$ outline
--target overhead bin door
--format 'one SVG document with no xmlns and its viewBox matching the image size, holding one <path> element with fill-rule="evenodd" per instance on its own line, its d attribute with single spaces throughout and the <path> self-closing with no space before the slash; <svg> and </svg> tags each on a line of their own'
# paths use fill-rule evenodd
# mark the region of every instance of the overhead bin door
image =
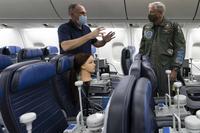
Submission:
<svg viewBox="0 0 200 133">
<path fill-rule="evenodd" d="M 122 0 L 52 0 L 53 3 L 56 9 L 60 15 L 63 19 L 69 19 L 68 14 L 68 6 L 72 3 L 79 3 L 83 4 L 86 8 L 88 16 L 88 19 L 126 19 L 125 11 L 124 6 L 124 1 Z"/>
<path fill-rule="evenodd" d="M 167 18 L 172 19 L 178 19 L 176 20 L 183 19 L 188 19 L 192 20 L 193 17 L 195 12 L 198 1 L 199 0 L 159 0 L 162 2 L 166 5 L 166 14 Z M 156 1 L 154 0 L 126 0 L 126 4 L 128 17 L 130 19 L 147 19 L 148 9 L 148 3 Z"/>
<path fill-rule="evenodd" d="M 54 10 L 49 0 L 0 0 L 0 19 L 59 19 Z"/>
</svg>

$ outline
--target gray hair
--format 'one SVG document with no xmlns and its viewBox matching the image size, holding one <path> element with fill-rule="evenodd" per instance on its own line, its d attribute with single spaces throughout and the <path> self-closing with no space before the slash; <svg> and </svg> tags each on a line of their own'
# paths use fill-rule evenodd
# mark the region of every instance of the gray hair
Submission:
<svg viewBox="0 0 200 133">
<path fill-rule="evenodd" d="M 161 2 L 153 2 L 148 4 L 150 5 L 148 6 L 149 8 L 153 7 L 158 11 L 164 15 L 166 10 L 166 6 Z"/>
<path fill-rule="evenodd" d="M 68 14 L 69 14 L 79 5 L 81 5 L 76 3 L 74 4 L 69 5 L 68 10 Z"/>
</svg>

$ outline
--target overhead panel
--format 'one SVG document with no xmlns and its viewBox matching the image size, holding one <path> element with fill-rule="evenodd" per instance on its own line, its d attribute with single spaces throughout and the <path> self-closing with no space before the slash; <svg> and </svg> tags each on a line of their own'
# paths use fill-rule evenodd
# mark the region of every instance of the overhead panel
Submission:
<svg viewBox="0 0 200 133">
<path fill-rule="evenodd" d="M 103 19 L 101 20 L 112 19 L 126 19 L 126 17 L 124 7 L 124 1 L 122 0 L 52 0 L 56 9 L 60 15 L 63 19 L 69 19 L 68 12 L 68 6 L 73 3 L 80 3 L 86 7 L 88 19 L 93 19 L 98 20 Z"/>
<path fill-rule="evenodd" d="M 49 0 L 0 0 L 0 19 L 59 19 L 52 7 Z"/>
<path fill-rule="evenodd" d="M 165 16 L 170 19 L 177 19 L 177 20 L 181 19 L 186 20 L 190 20 L 193 18 L 196 8 L 196 6 L 198 2 L 198 0 L 159 0 L 162 2 L 166 5 L 166 12 Z M 154 0 L 126 0 L 126 4 L 128 17 L 130 19 L 147 19 L 148 11 L 148 3 L 156 1 Z"/>
<path fill-rule="evenodd" d="M 200 19 L 200 6 L 199 4 L 198 10 L 196 15 L 195 20 Z"/>
</svg>

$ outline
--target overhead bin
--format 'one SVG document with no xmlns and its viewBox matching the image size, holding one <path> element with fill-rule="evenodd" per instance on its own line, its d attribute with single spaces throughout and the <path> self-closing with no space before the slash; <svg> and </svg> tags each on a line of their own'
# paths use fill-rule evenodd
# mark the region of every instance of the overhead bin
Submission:
<svg viewBox="0 0 200 133">
<path fill-rule="evenodd" d="M 170 19 L 174 19 L 179 20 L 181 19 L 186 20 L 192 20 L 195 13 L 196 8 L 198 1 L 199 0 L 159 0 L 162 2 L 166 5 L 166 14 L 165 16 Z M 128 19 L 147 19 L 148 11 L 148 3 L 156 1 L 154 0 L 126 0 L 126 5 L 127 9 Z"/>
<path fill-rule="evenodd" d="M 52 0 L 53 4 L 54 4 L 55 8 L 60 15 L 63 19 L 69 19 L 68 12 L 68 6 L 73 3 L 80 3 L 84 5 L 87 11 L 88 19 L 102 20 L 107 19 L 111 20 L 114 19 L 126 19 L 125 11 L 124 6 L 124 1 L 122 0 Z"/>
<path fill-rule="evenodd" d="M 59 19 L 59 18 L 56 14 L 49 0 L 0 0 L 0 19 Z"/>
</svg>

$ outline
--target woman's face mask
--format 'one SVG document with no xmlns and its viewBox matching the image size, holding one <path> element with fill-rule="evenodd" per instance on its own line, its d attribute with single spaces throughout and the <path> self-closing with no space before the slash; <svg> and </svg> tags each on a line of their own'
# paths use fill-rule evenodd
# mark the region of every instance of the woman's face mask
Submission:
<svg viewBox="0 0 200 133">
<path fill-rule="evenodd" d="M 79 21 L 80 25 L 86 25 L 87 23 L 87 16 L 82 15 L 80 16 L 79 17 Z"/>
</svg>

